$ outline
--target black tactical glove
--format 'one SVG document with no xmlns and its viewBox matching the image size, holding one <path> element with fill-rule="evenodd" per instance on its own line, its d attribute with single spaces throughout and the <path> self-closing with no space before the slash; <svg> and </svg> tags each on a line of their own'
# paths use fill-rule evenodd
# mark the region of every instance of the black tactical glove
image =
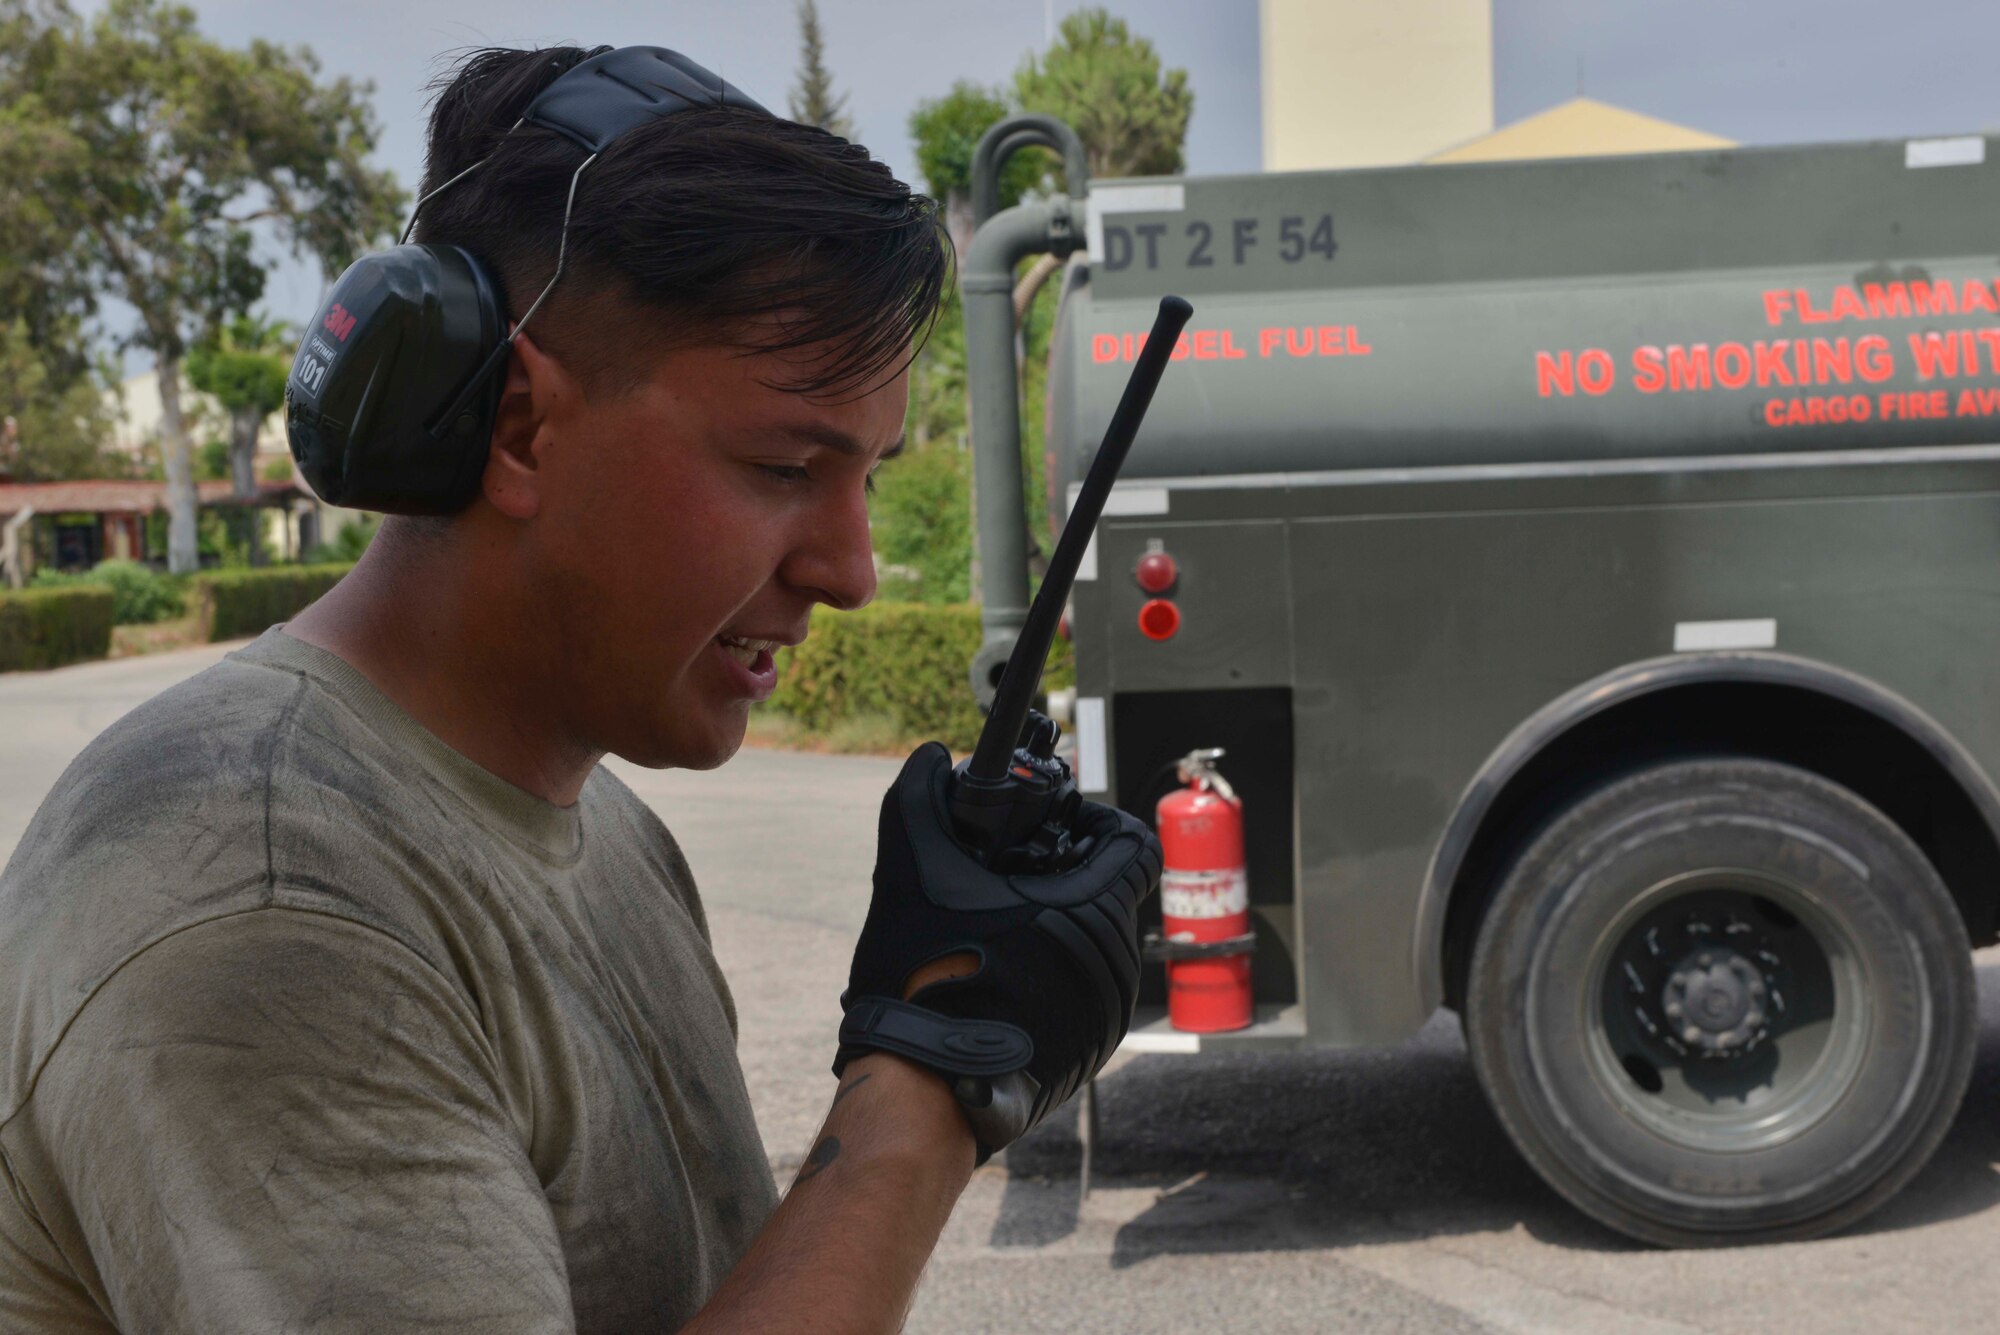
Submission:
<svg viewBox="0 0 2000 1335">
<path fill-rule="evenodd" d="M 1068 870 L 1048 875 L 1003 874 L 986 869 L 954 839 L 949 811 L 950 756 L 943 746 L 930 742 L 912 754 L 882 803 L 873 899 L 852 963 L 835 1072 L 870 1049 L 897 1053 L 943 1073 L 974 1127 L 981 1162 L 1041 1121 L 1102 1067 L 1130 1027 L 1139 976 L 1137 905 L 1157 885 L 1163 861 L 1157 839 L 1139 820 L 1106 805 L 1083 802 L 1073 832 L 1081 860 Z M 927 986 L 903 1002 L 904 982 L 920 967 L 960 951 L 978 957 L 977 972 Z"/>
</svg>

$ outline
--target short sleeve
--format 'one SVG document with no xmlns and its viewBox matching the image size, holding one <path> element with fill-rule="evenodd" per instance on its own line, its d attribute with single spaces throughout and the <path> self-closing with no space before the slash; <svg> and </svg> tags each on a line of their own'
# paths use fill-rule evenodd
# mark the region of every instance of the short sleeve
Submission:
<svg viewBox="0 0 2000 1335">
<path fill-rule="evenodd" d="M 41 1071 L 31 1099 L 0 1136 L 26 1205 L 121 1330 L 557 1332 L 575 1325 L 563 1257 L 548 1205 L 501 1095 L 494 1062 L 469 999 L 417 953 L 377 930 L 328 915 L 267 907 L 185 929 L 132 958 L 94 993 Z"/>
</svg>

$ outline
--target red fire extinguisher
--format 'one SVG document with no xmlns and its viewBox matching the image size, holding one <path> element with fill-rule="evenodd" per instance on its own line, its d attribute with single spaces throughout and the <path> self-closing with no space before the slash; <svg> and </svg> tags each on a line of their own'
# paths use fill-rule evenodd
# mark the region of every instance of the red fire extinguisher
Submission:
<svg viewBox="0 0 2000 1335">
<path fill-rule="evenodd" d="M 1219 1032 L 1245 1028 L 1252 1022 L 1251 953 L 1255 941 L 1250 929 L 1241 800 L 1213 766 L 1224 751 L 1213 748 L 1193 751 L 1177 764 L 1182 786 L 1162 799 L 1156 809 L 1156 825 L 1163 848 L 1162 905 L 1170 1025 L 1187 1032 Z"/>
</svg>

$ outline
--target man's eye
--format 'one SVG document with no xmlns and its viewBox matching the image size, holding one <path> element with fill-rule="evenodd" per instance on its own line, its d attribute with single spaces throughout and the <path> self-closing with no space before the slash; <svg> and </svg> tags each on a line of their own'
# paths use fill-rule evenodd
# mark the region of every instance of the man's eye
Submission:
<svg viewBox="0 0 2000 1335">
<path fill-rule="evenodd" d="M 776 465 L 764 464 L 759 466 L 764 472 L 782 482 L 790 484 L 802 483 L 810 479 L 809 469 L 803 465 Z"/>
</svg>

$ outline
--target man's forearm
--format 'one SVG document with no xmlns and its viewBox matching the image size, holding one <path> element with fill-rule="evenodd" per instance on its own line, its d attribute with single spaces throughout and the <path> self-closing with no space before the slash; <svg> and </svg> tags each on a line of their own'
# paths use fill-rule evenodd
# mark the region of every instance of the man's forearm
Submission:
<svg viewBox="0 0 2000 1335">
<path fill-rule="evenodd" d="M 878 1053 L 849 1063 L 821 1133 L 783 1201 L 742 1261 L 685 1331 L 695 1335 L 740 1331 L 877 1332 L 899 1329 L 927 1259 L 969 1178 L 974 1162 L 974 1143 L 967 1124 L 940 1077 L 895 1057 Z"/>
</svg>

